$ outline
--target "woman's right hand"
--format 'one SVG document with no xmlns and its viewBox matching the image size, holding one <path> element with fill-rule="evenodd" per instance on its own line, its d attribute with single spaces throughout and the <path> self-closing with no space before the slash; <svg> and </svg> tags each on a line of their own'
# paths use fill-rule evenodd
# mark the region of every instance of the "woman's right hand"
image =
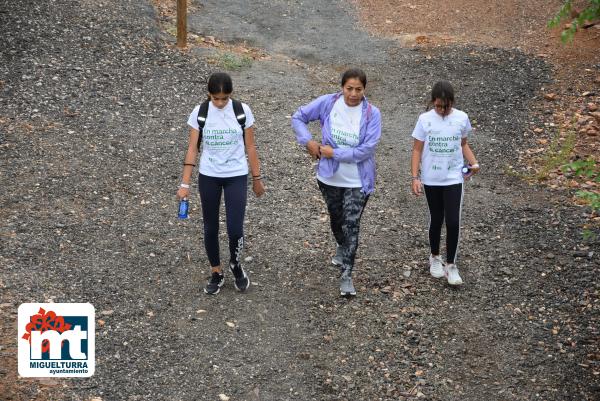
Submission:
<svg viewBox="0 0 600 401">
<path fill-rule="evenodd" d="M 414 195 L 419 196 L 422 194 L 422 184 L 420 179 L 413 179 L 412 182 L 412 191 Z"/>
<path fill-rule="evenodd" d="M 313 160 L 316 160 L 320 158 L 320 147 L 319 143 L 313 140 L 311 140 L 307 142 L 306 147 Z"/>
<path fill-rule="evenodd" d="M 178 199 L 189 198 L 189 188 L 187 188 L 179 187 L 179 188 L 176 195 Z"/>
</svg>

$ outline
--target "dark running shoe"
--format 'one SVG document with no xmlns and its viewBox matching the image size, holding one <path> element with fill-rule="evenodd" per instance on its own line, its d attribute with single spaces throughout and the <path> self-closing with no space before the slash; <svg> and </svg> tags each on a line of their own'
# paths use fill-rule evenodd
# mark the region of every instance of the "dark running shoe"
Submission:
<svg viewBox="0 0 600 401">
<path fill-rule="evenodd" d="M 234 284 L 236 289 L 241 292 L 245 291 L 249 287 L 250 283 L 249 277 L 248 277 L 240 263 L 236 264 L 230 263 L 230 269 L 233 274 L 234 278 Z"/>
<path fill-rule="evenodd" d="M 204 289 L 204 293 L 211 295 L 215 295 L 219 293 L 220 289 L 224 282 L 224 277 L 223 273 L 213 272 L 206 285 Z"/>
</svg>

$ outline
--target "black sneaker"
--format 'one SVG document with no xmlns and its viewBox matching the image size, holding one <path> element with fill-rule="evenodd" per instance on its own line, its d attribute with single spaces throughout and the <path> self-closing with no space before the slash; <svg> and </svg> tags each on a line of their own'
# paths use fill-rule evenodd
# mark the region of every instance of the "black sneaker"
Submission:
<svg viewBox="0 0 600 401">
<path fill-rule="evenodd" d="M 250 283 L 249 277 L 248 277 L 240 263 L 236 264 L 230 263 L 230 269 L 233 274 L 234 278 L 234 282 L 235 288 L 239 291 L 245 291 L 249 287 Z"/>
<path fill-rule="evenodd" d="M 215 295 L 219 293 L 220 289 L 224 282 L 224 277 L 223 273 L 213 272 L 206 285 L 204 289 L 204 293 L 211 295 Z"/>
</svg>

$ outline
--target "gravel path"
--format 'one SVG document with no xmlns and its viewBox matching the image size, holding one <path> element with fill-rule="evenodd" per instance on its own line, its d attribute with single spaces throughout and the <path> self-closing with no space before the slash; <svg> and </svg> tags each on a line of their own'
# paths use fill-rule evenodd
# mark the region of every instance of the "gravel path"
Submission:
<svg viewBox="0 0 600 401">
<path fill-rule="evenodd" d="M 526 129 L 541 86 L 550 81 L 551 70 L 539 60 L 499 49 L 475 47 L 405 49 L 359 31 L 350 7 L 341 1 L 266 2 L 204 1 L 190 18 L 190 31 L 263 49 L 269 57 L 233 74 L 237 97 L 251 105 L 257 120 L 257 139 L 269 193 L 263 199 L 248 198 L 246 263 L 255 284 L 247 294 L 236 293 L 230 280 L 216 298 L 200 293 L 208 272 L 202 246 L 199 201 L 193 198 L 190 221 L 178 222 L 174 197 L 187 136 L 185 122 L 191 109 L 203 98 L 207 75 L 218 67 L 206 63 L 218 50 L 196 49 L 184 54 L 170 48 L 173 40 L 160 32 L 151 5 L 135 0 L 16 2 L 0 0 L 0 25 L 4 44 L 0 50 L 1 254 L 1 352 L 0 375 L 2 399 L 121 400 L 218 400 L 221 393 L 232 400 L 398 400 L 405 392 L 430 400 L 596 400 L 600 391 L 598 240 L 581 240 L 584 210 L 567 205 L 565 195 L 530 186 L 504 172 L 516 158 L 516 150 L 531 143 Z M 349 301 L 338 297 L 336 271 L 327 264 L 333 249 L 324 205 L 317 190 L 308 157 L 295 145 L 288 118 L 297 106 L 324 92 L 336 90 L 339 73 L 349 64 L 358 64 L 369 73 L 368 96 L 383 111 L 384 131 L 378 154 L 379 175 L 377 190 L 364 214 L 356 273 L 357 298 Z M 456 83 L 460 108 L 468 112 L 477 130 L 472 145 L 483 166 L 482 175 L 467 186 L 459 263 L 466 285 L 454 290 L 427 275 L 426 203 L 409 195 L 410 132 L 431 84 L 443 77 Z M 91 302 L 97 310 L 96 375 L 84 380 L 41 381 L 16 379 L 14 318 L 20 302 Z"/>
</svg>

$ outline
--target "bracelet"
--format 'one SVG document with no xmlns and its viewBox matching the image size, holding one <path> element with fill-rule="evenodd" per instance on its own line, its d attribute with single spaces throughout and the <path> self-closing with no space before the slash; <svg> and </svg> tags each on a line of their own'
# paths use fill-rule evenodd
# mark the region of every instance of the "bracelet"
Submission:
<svg viewBox="0 0 600 401">
<path fill-rule="evenodd" d="M 260 175 L 256 176 L 252 176 L 252 179 L 253 181 L 262 180 L 263 177 Z"/>
<path fill-rule="evenodd" d="M 180 187 L 183 188 L 189 189 L 190 187 L 190 185 L 188 184 L 182 183 L 181 182 Z"/>
<path fill-rule="evenodd" d="M 184 162 L 183 165 L 186 166 L 194 166 L 195 168 L 196 164 L 188 163 L 186 163 Z"/>
<path fill-rule="evenodd" d="M 413 180 L 418 180 L 421 178 L 418 176 L 412 176 L 411 179 L 411 180 L 415 181 Z"/>
</svg>

